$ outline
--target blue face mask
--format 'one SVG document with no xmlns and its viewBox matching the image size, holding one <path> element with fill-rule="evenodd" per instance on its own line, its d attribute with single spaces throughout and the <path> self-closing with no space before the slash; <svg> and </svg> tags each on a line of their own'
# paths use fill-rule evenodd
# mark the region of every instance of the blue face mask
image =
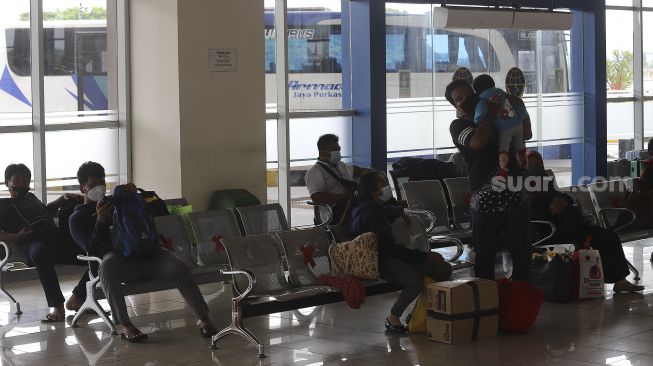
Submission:
<svg viewBox="0 0 653 366">
<path fill-rule="evenodd" d="M 333 151 L 329 152 L 330 154 L 329 162 L 334 165 L 337 165 L 341 160 L 341 153 L 338 149 L 337 151 Z"/>
</svg>

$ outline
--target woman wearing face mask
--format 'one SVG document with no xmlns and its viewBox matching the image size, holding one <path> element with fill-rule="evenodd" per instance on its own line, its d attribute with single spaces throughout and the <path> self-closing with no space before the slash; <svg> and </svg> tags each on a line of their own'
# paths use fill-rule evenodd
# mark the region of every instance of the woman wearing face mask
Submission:
<svg viewBox="0 0 653 366">
<path fill-rule="evenodd" d="M 398 211 L 390 209 L 390 205 L 383 204 L 393 198 L 386 180 L 378 171 L 368 171 L 360 177 L 357 191 L 359 197 L 352 211 L 351 223 L 350 227 L 353 234 L 358 235 L 368 232 L 373 232 L 377 235 L 378 249 L 379 271 L 381 278 L 389 282 L 401 284 L 403 288 L 385 321 L 386 330 L 392 333 L 407 334 L 407 327 L 401 323 L 400 318 L 408 305 L 419 295 L 422 289 L 424 274 L 438 281 L 450 279 L 452 268 L 438 253 L 427 253 L 417 250 L 412 250 L 398 244 L 392 232 L 391 223 L 395 219 Z"/>
<path fill-rule="evenodd" d="M 537 178 L 542 182 L 541 186 L 545 189 L 530 192 L 530 204 L 531 220 L 545 220 L 555 223 L 557 231 L 550 243 L 573 243 L 577 248 L 581 248 L 586 238 L 591 235 L 591 247 L 599 251 L 604 271 L 604 279 L 606 283 L 614 283 L 613 292 L 625 292 L 642 291 L 644 287 L 633 284 L 626 279 L 629 274 L 626 258 L 619 237 L 611 230 L 584 223 L 582 215 L 578 207 L 573 206 L 573 199 L 568 195 L 557 191 L 553 182 L 550 177 L 546 177 L 542 157 L 538 152 L 529 151 L 527 155 L 528 165 L 528 176 Z"/>
</svg>

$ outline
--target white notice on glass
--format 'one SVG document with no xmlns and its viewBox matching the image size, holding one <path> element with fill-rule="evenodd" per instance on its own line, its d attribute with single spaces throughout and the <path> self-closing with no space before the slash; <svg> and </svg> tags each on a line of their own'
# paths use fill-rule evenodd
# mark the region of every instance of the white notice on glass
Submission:
<svg viewBox="0 0 653 366">
<path fill-rule="evenodd" d="M 210 72 L 233 72 L 237 71 L 237 50 L 234 48 L 223 48 L 219 49 L 209 49 L 209 66 Z"/>
</svg>

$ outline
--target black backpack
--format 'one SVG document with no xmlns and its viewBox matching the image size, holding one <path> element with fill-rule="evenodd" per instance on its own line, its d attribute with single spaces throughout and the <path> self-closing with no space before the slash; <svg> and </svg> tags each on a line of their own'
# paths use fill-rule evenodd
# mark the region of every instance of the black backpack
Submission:
<svg viewBox="0 0 653 366">
<path fill-rule="evenodd" d="M 146 212 L 152 217 L 163 216 L 169 215 L 169 212 L 163 200 L 153 191 L 146 191 L 138 187 L 138 192 L 144 202 Z"/>
<path fill-rule="evenodd" d="M 72 236 L 70 231 L 69 222 L 71 216 L 74 212 L 76 207 L 80 202 L 75 199 L 66 199 L 59 208 L 56 215 L 58 222 L 58 227 L 61 234 L 64 238 L 72 240 Z"/>
</svg>

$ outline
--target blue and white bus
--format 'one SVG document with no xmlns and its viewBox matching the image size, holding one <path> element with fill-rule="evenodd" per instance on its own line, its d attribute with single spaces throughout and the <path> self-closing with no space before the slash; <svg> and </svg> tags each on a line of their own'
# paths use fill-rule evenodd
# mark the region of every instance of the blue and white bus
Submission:
<svg viewBox="0 0 653 366">
<path fill-rule="evenodd" d="M 68 123 L 80 120 L 90 121 L 107 118 L 110 109 L 107 74 L 111 62 L 108 58 L 106 21 L 89 20 L 44 21 L 44 100 L 46 115 L 49 123 Z M 24 119 L 31 120 L 31 76 L 30 34 L 29 21 L 6 25 L 1 29 L 0 48 L 0 125 L 24 124 L 15 120 Z"/>
<path fill-rule="evenodd" d="M 474 74 L 489 73 L 494 76 L 499 87 L 503 87 L 506 72 L 513 66 L 522 67 L 526 76 L 526 105 L 543 112 L 533 113 L 534 123 L 545 127 L 535 131 L 535 139 L 546 145 L 567 145 L 581 133 L 578 121 L 582 119 L 581 98 L 569 93 L 569 32 L 553 31 L 444 29 L 432 29 L 429 14 L 388 13 L 386 17 L 386 64 L 389 158 L 447 152 L 452 146 L 448 133 L 448 123 L 453 116 L 453 111 L 443 98 L 443 91 L 454 70 L 461 66 L 468 67 Z M 45 75 L 45 106 L 48 123 L 102 120 L 115 113 L 114 87 L 115 61 L 109 58 L 106 21 L 44 21 Z M 338 110 L 343 108 L 343 45 L 341 13 L 322 9 L 289 10 L 289 48 L 288 52 L 290 105 L 292 110 Z M 30 124 L 31 118 L 29 22 L 17 22 L 0 28 L 0 125 Z M 313 142 L 319 133 L 338 132 L 345 142 L 350 138 L 351 122 L 341 118 L 337 121 L 321 119 L 303 119 L 294 129 L 300 138 L 291 147 L 292 165 L 302 165 L 315 156 Z M 266 102 L 271 107 L 276 99 L 275 29 L 273 25 L 273 12 L 265 11 L 265 41 Z M 268 162 L 276 161 L 276 136 L 269 130 L 268 147 Z M 620 136 L 620 131 L 609 131 L 608 136 Z"/>
<path fill-rule="evenodd" d="M 406 156 L 430 156 L 454 152 L 447 126 L 456 114 L 443 97 L 445 87 L 458 67 L 467 67 L 473 74 L 488 73 L 494 77 L 498 87 L 504 87 L 506 74 L 510 68 L 517 66 L 523 70 L 526 77 L 525 101 L 529 109 L 541 111 L 532 115 L 536 143 L 551 147 L 546 153 L 556 158 L 569 159 L 569 144 L 577 142 L 582 132 L 578 121 L 582 120 L 582 97 L 570 93 L 569 52 L 569 32 L 508 29 L 433 29 L 429 14 L 387 13 L 386 18 L 386 71 L 388 126 L 388 159 Z M 290 111 L 337 110 L 343 107 L 342 84 L 342 70 L 348 60 L 343 60 L 343 45 L 340 13 L 316 9 L 288 12 L 288 50 Z M 351 135 L 351 122 L 342 117 L 310 121 L 291 121 L 291 135 L 301 136 L 302 143 L 291 142 L 291 165 L 298 167 L 307 165 L 315 155 L 313 144 L 304 143 L 316 140 L 321 133 L 334 132 L 341 136 L 346 156 Z M 266 93 L 268 107 L 273 107 L 276 99 L 275 31 L 273 14 L 270 10 L 265 17 Z M 268 121 L 268 166 L 272 167 L 276 158 L 276 123 Z M 545 124 L 538 130 L 540 120 Z"/>
</svg>

